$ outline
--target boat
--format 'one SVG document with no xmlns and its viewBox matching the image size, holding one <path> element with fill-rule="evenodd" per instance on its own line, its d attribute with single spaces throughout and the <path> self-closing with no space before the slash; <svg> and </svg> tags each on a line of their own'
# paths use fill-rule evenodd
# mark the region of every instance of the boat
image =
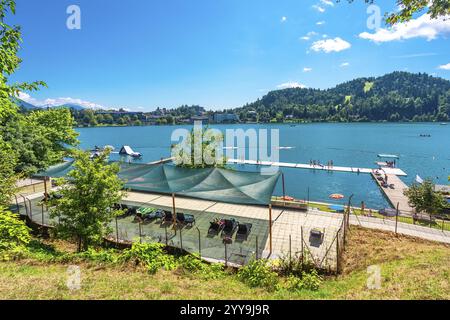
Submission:
<svg viewBox="0 0 450 320">
<path fill-rule="evenodd" d="M 399 157 L 398 155 L 386 154 L 378 154 L 378 157 L 381 158 L 393 158 L 398 159 Z"/>
<path fill-rule="evenodd" d="M 139 158 L 142 157 L 142 154 L 138 152 L 133 151 L 131 147 L 129 146 L 122 146 L 122 147 L 119 152 L 120 155 L 127 155 L 135 158 Z"/>
</svg>

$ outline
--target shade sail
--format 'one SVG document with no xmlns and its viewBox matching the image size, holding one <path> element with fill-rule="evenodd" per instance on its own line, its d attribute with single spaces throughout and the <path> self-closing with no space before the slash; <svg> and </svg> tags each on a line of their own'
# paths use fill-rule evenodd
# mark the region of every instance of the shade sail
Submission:
<svg viewBox="0 0 450 320">
<path fill-rule="evenodd" d="M 264 205 L 270 203 L 272 194 L 279 177 L 280 173 L 265 175 L 258 173 L 215 168 L 188 169 L 166 164 L 146 164 L 120 163 L 120 170 L 118 176 L 125 183 L 125 188 L 130 190 L 182 195 L 184 196 L 222 202 L 242 204 L 253 204 Z M 36 176 L 41 176 L 60 177 L 64 176 L 71 170 L 73 162 L 68 162 L 50 168 L 45 172 L 40 173 Z"/>
</svg>

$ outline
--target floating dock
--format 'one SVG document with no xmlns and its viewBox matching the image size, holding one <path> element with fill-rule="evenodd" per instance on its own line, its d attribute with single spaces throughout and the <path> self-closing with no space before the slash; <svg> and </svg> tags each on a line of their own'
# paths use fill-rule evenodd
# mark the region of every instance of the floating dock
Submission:
<svg viewBox="0 0 450 320">
<path fill-rule="evenodd" d="M 400 213 L 407 213 L 411 214 L 414 213 L 414 209 L 410 206 L 408 202 L 408 198 L 403 194 L 404 190 L 408 188 L 407 186 L 398 176 L 390 174 L 386 174 L 387 178 L 387 185 L 393 185 L 394 188 L 387 187 L 383 187 L 382 182 L 378 180 L 376 175 L 372 172 L 372 176 L 388 200 L 392 207 L 396 208 L 398 203 Z M 384 174 L 380 176 L 384 178 Z"/>
<path fill-rule="evenodd" d="M 395 176 L 407 176 L 407 174 L 402 170 L 398 168 L 391 168 L 385 167 L 381 169 L 380 168 L 372 169 L 368 168 L 350 167 L 318 165 L 314 165 L 297 163 L 289 163 L 277 162 L 263 161 L 247 160 L 233 159 L 229 159 L 227 163 L 236 164 L 256 165 L 267 166 L 272 166 L 292 168 L 305 169 L 316 170 L 329 171 L 346 172 L 351 173 L 372 174 L 376 170 L 382 170 L 385 174 Z"/>
</svg>

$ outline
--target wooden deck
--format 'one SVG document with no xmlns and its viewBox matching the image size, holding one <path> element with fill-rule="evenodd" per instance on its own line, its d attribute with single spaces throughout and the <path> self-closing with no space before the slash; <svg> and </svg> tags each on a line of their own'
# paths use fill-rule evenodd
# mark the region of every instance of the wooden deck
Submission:
<svg viewBox="0 0 450 320">
<path fill-rule="evenodd" d="M 399 210 L 402 213 L 407 213 L 411 214 L 414 213 L 414 209 L 408 204 L 408 198 L 403 194 L 404 190 L 408 188 L 406 184 L 396 175 L 391 174 L 387 174 L 387 181 L 388 185 L 393 184 L 395 188 L 386 187 L 388 188 L 382 186 L 381 181 L 379 181 L 374 173 L 372 173 L 372 176 L 392 206 L 395 208 L 399 205 Z"/>
<path fill-rule="evenodd" d="M 375 169 L 354 167 L 330 166 L 322 165 L 324 166 L 296 163 L 289 163 L 277 162 L 263 161 L 247 160 L 233 159 L 229 159 L 227 163 L 238 164 L 256 165 L 269 166 L 286 167 L 290 168 L 307 169 L 313 170 L 332 171 L 354 173 L 368 174 L 372 174 Z M 386 174 L 396 176 L 407 176 L 407 174 L 402 170 L 398 168 L 383 168 L 383 170 Z"/>
</svg>

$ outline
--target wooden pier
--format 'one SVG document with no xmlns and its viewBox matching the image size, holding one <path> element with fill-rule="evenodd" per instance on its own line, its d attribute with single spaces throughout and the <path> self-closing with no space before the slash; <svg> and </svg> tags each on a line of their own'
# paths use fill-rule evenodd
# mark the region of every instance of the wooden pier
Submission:
<svg viewBox="0 0 450 320">
<path fill-rule="evenodd" d="M 362 174 L 372 174 L 376 170 L 382 170 L 380 169 L 376 169 L 353 167 L 332 166 L 322 165 L 315 165 L 296 163 L 289 163 L 277 162 L 263 161 L 247 160 L 233 159 L 229 159 L 227 163 L 236 164 L 256 165 L 267 166 L 272 166 L 292 168 L 305 169 L 315 170 L 330 171 L 344 172 Z M 407 174 L 402 170 L 398 168 L 390 168 L 386 167 L 382 169 L 386 174 L 396 176 L 407 176 Z"/>
<path fill-rule="evenodd" d="M 382 181 L 379 181 L 374 173 L 371 173 L 373 178 L 376 182 L 379 187 L 388 200 L 392 207 L 397 208 L 398 203 L 400 213 L 404 213 L 413 214 L 415 210 L 410 206 L 408 202 L 408 198 L 403 194 L 404 190 L 408 188 L 406 184 L 396 175 L 390 174 L 386 174 L 387 180 L 387 184 L 393 186 L 393 188 L 389 187 L 385 187 L 382 185 Z M 380 168 L 380 173 L 381 173 L 380 177 L 385 178 L 385 176 Z"/>
</svg>

